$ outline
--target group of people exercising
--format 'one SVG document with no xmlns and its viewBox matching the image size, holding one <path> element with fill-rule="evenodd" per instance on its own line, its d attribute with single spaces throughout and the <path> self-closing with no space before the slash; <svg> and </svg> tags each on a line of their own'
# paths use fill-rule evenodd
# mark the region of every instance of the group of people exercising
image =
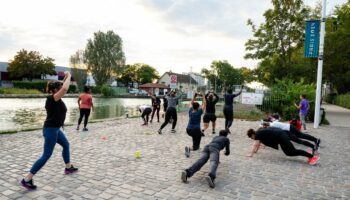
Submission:
<svg viewBox="0 0 350 200">
<path fill-rule="evenodd" d="M 45 108 L 47 112 L 47 117 L 44 123 L 43 131 L 44 141 L 44 150 L 42 155 L 33 165 L 30 171 L 21 181 L 21 185 L 28 189 L 37 189 L 33 181 L 33 176 L 42 168 L 52 155 L 56 142 L 63 147 L 62 155 L 65 165 L 64 174 L 76 173 L 79 170 L 71 164 L 69 143 L 62 130 L 66 116 L 67 109 L 62 99 L 68 90 L 70 83 L 71 76 L 69 72 L 65 72 L 65 76 L 63 82 L 53 81 L 48 82 L 47 91 L 50 95 L 48 96 L 45 104 Z M 316 164 L 318 160 L 318 155 L 317 150 L 321 140 L 309 135 L 301 132 L 291 125 L 282 123 L 278 121 L 279 117 L 274 115 L 263 123 L 263 127 L 257 130 L 251 129 L 247 130 L 247 136 L 254 140 L 252 151 L 248 156 L 253 156 L 258 150 L 261 144 L 277 149 L 279 145 L 287 156 L 304 156 L 308 158 L 308 163 L 312 165 Z M 214 137 L 211 142 L 204 147 L 201 156 L 193 165 L 181 172 L 181 179 L 184 183 L 199 170 L 210 158 L 210 170 L 206 179 L 210 187 L 215 187 L 214 181 L 216 177 L 216 173 L 219 162 L 220 151 L 224 149 L 227 156 L 230 154 L 230 141 L 227 136 L 230 132 L 230 128 L 233 122 L 233 99 L 241 94 L 243 86 L 240 91 L 234 95 L 230 89 L 224 96 L 224 107 L 223 112 L 225 116 L 225 128 L 219 131 L 219 135 Z M 201 139 L 208 128 L 211 121 L 212 123 L 212 133 L 215 134 L 216 122 L 216 105 L 219 101 L 219 97 L 216 93 L 211 91 L 206 94 L 195 93 L 190 103 L 188 112 L 189 120 L 186 130 L 187 134 L 192 137 L 192 147 L 185 147 L 185 153 L 186 157 L 190 157 L 190 152 L 199 150 Z M 177 121 L 177 116 L 176 105 L 182 94 L 177 95 L 177 91 L 170 91 L 164 98 L 165 119 L 157 133 L 162 134 L 162 130 L 170 121 L 172 124 L 171 132 L 176 133 L 175 129 Z M 153 109 L 151 123 L 156 111 L 157 117 L 159 123 L 159 112 L 161 103 L 158 97 L 152 95 L 152 107 L 148 106 L 142 106 L 139 108 L 144 122 L 142 125 L 147 125 L 149 120 L 149 116 Z M 312 149 L 309 153 L 295 148 L 291 141 L 308 146 Z M 82 110 L 78 124 L 77 131 L 82 120 L 82 116 L 88 117 L 89 113 Z M 91 100 L 90 95 L 80 96 L 78 103 L 81 108 L 81 99 L 86 99 Z M 203 114 L 204 129 L 201 129 L 201 119 Z M 202 106 L 196 101 L 199 96 L 202 100 Z M 83 128 L 86 130 L 86 121 Z M 315 142 L 313 144 L 305 140 Z M 87 94 L 90 92 L 86 89 Z"/>
</svg>

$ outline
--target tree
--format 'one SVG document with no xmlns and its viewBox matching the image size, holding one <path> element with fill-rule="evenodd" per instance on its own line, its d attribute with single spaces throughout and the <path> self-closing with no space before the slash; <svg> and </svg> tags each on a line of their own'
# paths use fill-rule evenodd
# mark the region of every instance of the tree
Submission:
<svg viewBox="0 0 350 200">
<path fill-rule="evenodd" d="M 324 54 L 325 58 L 324 63 L 323 80 L 328 82 L 332 84 L 337 90 L 339 94 L 350 92 L 350 48 L 349 50 L 350 42 L 350 0 L 348 2 L 336 8 L 334 16 L 327 19 L 326 26 L 325 49 Z"/>
<path fill-rule="evenodd" d="M 27 78 L 31 80 L 35 78 L 41 78 L 41 75 L 45 76 L 48 75 L 55 75 L 56 73 L 55 68 L 55 64 L 52 62 L 55 60 L 49 57 L 43 58 L 43 57 L 39 52 L 35 51 L 29 51 L 22 49 L 15 55 L 14 60 L 11 60 L 8 67 L 8 70 L 10 77 L 17 79 Z"/>
<path fill-rule="evenodd" d="M 133 66 L 135 66 L 137 70 L 136 71 L 136 82 L 140 83 L 141 84 L 150 83 L 154 80 L 159 78 L 159 74 L 157 70 L 154 68 L 146 64 L 138 63 Z"/>
<path fill-rule="evenodd" d="M 71 56 L 70 59 L 71 70 L 72 76 L 76 82 L 80 90 L 81 90 L 86 83 L 87 79 L 87 69 L 84 63 L 84 51 L 82 50 L 77 50 L 76 53 Z"/>
<path fill-rule="evenodd" d="M 202 73 L 213 85 L 217 90 L 226 90 L 227 88 L 231 88 L 231 86 L 235 85 L 239 85 L 243 83 L 245 81 L 244 77 L 242 73 L 242 70 L 236 69 L 229 63 L 226 60 L 222 61 L 213 61 L 209 69 L 202 68 Z"/>
<path fill-rule="evenodd" d="M 100 31 L 95 33 L 93 39 L 89 39 L 85 49 L 84 58 L 85 56 L 85 63 L 90 71 L 91 71 L 94 79 L 95 79 L 96 85 L 102 85 L 106 83 L 106 82 L 110 80 L 113 74 L 120 74 L 125 63 L 125 56 L 122 47 L 122 39 L 116 34 L 112 31 L 107 31 L 107 33 L 104 33 Z"/>
<path fill-rule="evenodd" d="M 267 73 L 267 75 L 261 74 L 257 76 L 268 76 L 269 78 L 264 80 L 269 84 L 274 83 L 275 79 L 287 76 L 292 66 L 292 60 L 293 50 L 302 46 L 303 39 L 304 35 L 305 21 L 310 15 L 310 9 L 304 5 L 302 0 L 272 0 L 273 9 L 269 9 L 264 13 L 265 23 L 263 23 L 257 28 L 249 18 L 248 21 L 248 25 L 251 26 L 254 38 L 247 41 L 245 45 L 248 52 L 244 57 L 248 59 L 260 59 L 262 60 L 259 66 L 261 66 L 260 73 Z"/>
<path fill-rule="evenodd" d="M 137 81 L 136 75 L 137 71 L 137 69 L 135 65 L 126 65 L 124 70 L 123 70 L 119 79 L 117 80 L 119 81 L 126 85 L 129 85 L 129 83 L 133 83 L 132 84 Z M 133 84 L 132 87 L 134 87 Z"/>
</svg>

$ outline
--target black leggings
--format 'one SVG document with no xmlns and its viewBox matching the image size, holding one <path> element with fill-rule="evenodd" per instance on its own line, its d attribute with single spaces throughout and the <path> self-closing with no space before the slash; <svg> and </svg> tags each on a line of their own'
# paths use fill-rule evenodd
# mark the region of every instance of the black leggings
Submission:
<svg viewBox="0 0 350 200">
<path fill-rule="evenodd" d="M 177 121 L 177 113 L 176 108 L 172 107 L 168 107 L 165 115 L 165 122 L 161 125 L 160 129 L 163 129 L 169 122 L 172 117 L 173 122 L 172 120 L 172 129 L 176 129 L 175 128 Z"/>
<path fill-rule="evenodd" d="M 223 112 L 225 117 L 225 128 L 228 129 L 232 126 L 233 120 L 233 107 L 231 106 L 225 105 L 224 108 Z"/>
<path fill-rule="evenodd" d="M 305 151 L 297 149 L 296 150 L 293 144 L 292 144 L 288 135 L 287 134 L 283 134 L 280 136 L 279 143 L 282 149 L 285 154 L 285 155 L 290 156 L 304 156 L 312 159 L 313 155 Z"/>
<path fill-rule="evenodd" d="M 201 128 L 196 128 L 198 129 L 186 129 L 187 134 L 192 137 L 193 145 L 193 150 L 198 150 L 200 146 L 201 136 L 202 138 L 202 133 L 200 129 Z"/>
<path fill-rule="evenodd" d="M 155 105 L 157 106 L 153 106 L 153 110 L 151 118 L 151 120 L 152 122 L 155 112 L 157 112 L 157 119 L 159 123 L 159 117 L 160 105 Z"/>
<path fill-rule="evenodd" d="M 83 116 L 84 118 L 84 127 L 86 128 L 88 121 L 89 116 L 91 111 L 91 109 L 89 109 L 81 108 L 80 111 L 80 116 L 78 120 L 78 125 L 80 125 L 82 121 Z"/>
<path fill-rule="evenodd" d="M 301 144 L 309 147 L 313 149 L 314 149 L 314 145 L 311 143 L 305 140 L 300 139 L 298 136 L 290 132 L 288 132 L 290 139 L 290 140 L 299 144 Z"/>
<path fill-rule="evenodd" d="M 317 138 L 314 137 L 308 134 L 303 133 L 296 128 L 292 125 L 290 125 L 290 132 L 296 136 L 296 137 L 304 139 L 315 142 L 316 144 L 317 142 Z"/>
<path fill-rule="evenodd" d="M 152 109 L 150 108 L 146 108 L 142 113 L 141 118 L 145 121 L 143 122 L 148 123 L 149 119 L 149 116 L 152 111 Z"/>
</svg>

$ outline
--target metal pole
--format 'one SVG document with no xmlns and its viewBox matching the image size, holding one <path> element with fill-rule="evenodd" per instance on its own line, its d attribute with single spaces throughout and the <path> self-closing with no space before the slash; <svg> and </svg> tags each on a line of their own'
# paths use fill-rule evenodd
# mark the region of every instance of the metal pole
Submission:
<svg viewBox="0 0 350 200">
<path fill-rule="evenodd" d="M 319 127 L 320 119 L 320 113 L 321 97 L 322 77 L 323 64 L 324 54 L 324 41 L 325 31 L 326 11 L 326 0 L 323 0 L 322 9 L 321 27 L 320 34 L 320 40 L 319 53 L 318 62 L 317 79 L 316 98 L 315 110 L 314 123 L 314 128 L 318 128 Z"/>
</svg>

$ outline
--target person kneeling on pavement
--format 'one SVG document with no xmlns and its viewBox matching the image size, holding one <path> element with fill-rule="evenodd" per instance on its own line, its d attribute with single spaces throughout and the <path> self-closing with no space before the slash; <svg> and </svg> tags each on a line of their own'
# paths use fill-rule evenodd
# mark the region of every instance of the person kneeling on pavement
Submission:
<svg viewBox="0 0 350 200">
<path fill-rule="evenodd" d="M 210 171 L 208 175 L 207 177 L 206 175 L 206 180 L 211 188 L 214 188 L 215 186 L 214 180 L 216 179 L 216 173 L 219 162 L 220 151 L 224 149 L 225 147 L 225 154 L 227 157 L 230 153 L 230 141 L 227 137 L 228 131 L 226 130 L 222 130 L 219 132 L 219 136 L 214 137 L 213 140 L 209 144 L 205 146 L 203 150 L 200 158 L 190 167 L 184 170 L 181 174 L 181 178 L 183 182 L 187 182 L 187 179 L 193 176 L 196 172 L 200 170 L 203 165 L 210 159 Z"/>
</svg>

